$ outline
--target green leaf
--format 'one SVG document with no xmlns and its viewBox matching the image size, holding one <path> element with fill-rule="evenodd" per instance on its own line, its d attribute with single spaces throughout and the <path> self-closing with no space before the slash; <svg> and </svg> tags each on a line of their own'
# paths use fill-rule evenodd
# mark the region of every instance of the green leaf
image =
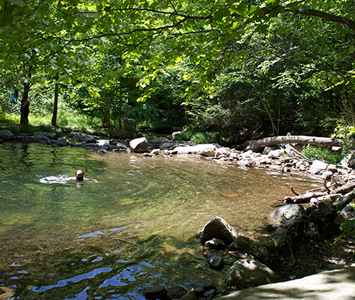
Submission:
<svg viewBox="0 0 355 300">
<path fill-rule="evenodd" d="M 340 228 L 344 233 L 349 232 L 354 228 L 355 224 L 355 220 L 346 220 L 345 222 L 341 224 Z"/>
<path fill-rule="evenodd" d="M 238 6 L 238 7 L 232 9 L 233 11 L 234 12 L 242 16 L 246 16 L 248 13 L 248 8 L 246 4 L 244 3 L 240 3 Z"/>
<path fill-rule="evenodd" d="M 214 20 L 218 22 L 222 20 L 222 18 L 229 15 L 230 14 L 229 9 L 228 9 L 225 7 L 218 9 L 216 13 L 214 15 Z"/>
<path fill-rule="evenodd" d="M 7 1 L 14 4 L 19 6 L 22 7 L 26 6 L 26 3 L 22 0 L 5 0 Z"/>
</svg>

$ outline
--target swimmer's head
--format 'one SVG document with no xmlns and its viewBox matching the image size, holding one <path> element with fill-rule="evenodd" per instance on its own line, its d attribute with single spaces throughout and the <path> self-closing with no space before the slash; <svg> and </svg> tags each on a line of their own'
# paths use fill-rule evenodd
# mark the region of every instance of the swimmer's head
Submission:
<svg viewBox="0 0 355 300">
<path fill-rule="evenodd" d="M 81 170 L 77 170 L 76 175 L 75 176 L 77 180 L 83 180 L 84 178 L 84 172 Z"/>
</svg>

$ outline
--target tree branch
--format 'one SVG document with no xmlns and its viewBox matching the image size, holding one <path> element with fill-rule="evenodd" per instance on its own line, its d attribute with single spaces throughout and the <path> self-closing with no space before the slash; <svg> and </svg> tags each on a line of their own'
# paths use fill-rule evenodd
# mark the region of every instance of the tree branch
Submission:
<svg viewBox="0 0 355 300">
<path fill-rule="evenodd" d="M 321 18 L 327 21 L 334 22 L 346 25 L 349 29 L 355 30 L 355 22 L 348 18 L 344 17 L 337 16 L 324 12 L 316 10 L 303 8 L 300 8 L 293 10 L 285 8 L 282 12 L 291 12 L 291 13 L 303 15 L 308 16 L 312 16 L 316 17 Z M 272 10 L 271 10 L 267 8 L 263 8 L 261 9 L 265 14 L 269 14 Z"/>
</svg>

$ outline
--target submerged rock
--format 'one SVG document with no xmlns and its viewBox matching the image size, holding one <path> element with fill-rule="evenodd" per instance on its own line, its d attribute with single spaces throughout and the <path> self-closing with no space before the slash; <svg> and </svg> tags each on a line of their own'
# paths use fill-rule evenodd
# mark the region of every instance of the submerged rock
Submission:
<svg viewBox="0 0 355 300">
<path fill-rule="evenodd" d="M 167 299 L 167 291 L 165 287 L 161 285 L 156 285 L 146 289 L 144 292 L 144 296 L 148 299 Z"/>
<path fill-rule="evenodd" d="M 214 253 L 207 261 L 210 267 L 213 268 L 217 269 L 223 267 L 224 262 L 223 259 L 223 254 L 221 253 Z"/>
</svg>

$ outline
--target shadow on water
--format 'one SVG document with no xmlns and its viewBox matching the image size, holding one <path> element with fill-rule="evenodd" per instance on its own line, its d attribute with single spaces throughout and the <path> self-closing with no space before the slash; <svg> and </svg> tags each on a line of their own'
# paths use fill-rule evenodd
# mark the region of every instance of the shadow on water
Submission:
<svg viewBox="0 0 355 300">
<path fill-rule="evenodd" d="M 19 299 L 116 299 L 125 298 L 144 299 L 143 290 L 153 284 L 162 284 L 168 287 L 180 286 L 190 289 L 195 281 L 201 279 L 213 279 L 217 285 L 223 283 L 224 273 L 209 269 L 201 253 L 201 246 L 195 236 L 184 242 L 173 237 L 152 236 L 145 240 L 131 239 L 127 241 L 115 234 L 94 234 L 79 238 L 64 244 L 52 245 L 50 250 L 37 245 L 39 250 L 28 260 L 23 256 L 17 257 L 14 263 L 5 270 L 1 270 L 3 282 L 8 286 L 16 287 L 16 293 Z"/>
<path fill-rule="evenodd" d="M 103 155 L 76 148 L 54 148 L 37 144 L 24 145 L 16 144 L 1 144 L 0 149 L 0 233 L 1 245 L 0 268 L 0 286 L 13 288 L 20 299 L 142 299 L 141 289 L 148 284 L 157 283 L 188 287 L 189 281 L 201 278 L 213 279 L 222 285 L 225 272 L 208 269 L 201 247 L 194 235 L 213 217 L 220 216 L 236 228 L 241 235 L 257 238 L 259 229 L 264 225 L 266 216 L 273 210 L 270 204 L 273 200 L 282 198 L 289 193 L 291 183 L 301 192 L 308 189 L 314 182 L 296 175 L 267 174 L 263 171 L 254 169 L 240 170 L 233 164 L 210 161 L 194 156 L 167 157 L 162 155 L 154 158 L 145 158 L 141 155 L 111 153 Z M 84 182 L 79 189 L 75 182 L 47 184 L 40 183 L 40 179 L 46 176 L 74 176 L 76 169 L 84 169 L 86 177 L 98 179 L 98 183 Z"/>
</svg>

